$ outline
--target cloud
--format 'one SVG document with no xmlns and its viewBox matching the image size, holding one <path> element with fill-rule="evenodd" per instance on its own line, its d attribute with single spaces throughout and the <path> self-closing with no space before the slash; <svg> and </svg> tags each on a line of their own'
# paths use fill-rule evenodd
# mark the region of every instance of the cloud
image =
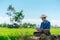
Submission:
<svg viewBox="0 0 60 40">
<path fill-rule="evenodd" d="M 27 22 L 38 24 L 42 21 L 39 19 L 24 19 L 22 20 L 23 24 L 25 22 L 29 23 Z"/>
<path fill-rule="evenodd" d="M 42 21 L 39 19 L 23 19 L 22 23 L 23 21 L 23 23 L 27 22 L 28 24 L 28 22 L 36 24 L 39 24 L 40 25 Z M 56 26 L 54 25 L 60 26 L 60 20 L 52 20 L 54 19 L 50 20 L 51 24 L 51 25 Z"/>
<path fill-rule="evenodd" d="M 10 23 L 10 18 L 8 17 L 0 17 L 0 23 Z"/>
<path fill-rule="evenodd" d="M 41 21 L 42 23 L 41 19 L 24 19 L 23 18 L 22 23 L 28 22 L 27 23 L 39 24 L 40 26 Z M 0 17 L 0 23 L 10 23 L 10 18 L 8 17 Z M 51 25 L 55 26 L 56 25 L 60 26 L 60 20 L 52 20 L 54 19 L 50 20 L 51 24 Z"/>
<path fill-rule="evenodd" d="M 53 25 L 56 26 L 54 25 L 60 26 L 60 20 L 49 20 L 51 21 L 51 25 Z"/>
</svg>

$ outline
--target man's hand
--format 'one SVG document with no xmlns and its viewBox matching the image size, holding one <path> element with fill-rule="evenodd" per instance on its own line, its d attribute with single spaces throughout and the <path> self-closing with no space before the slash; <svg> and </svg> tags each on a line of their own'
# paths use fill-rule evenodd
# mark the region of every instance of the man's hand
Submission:
<svg viewBox="0 0 60 40">
<path fill-rule="evenodd" d="M 42 30 L 46 31 L 50 31 L 50 29 L 48 29 L 36 28 L 38 32 L 39 30 L 41 33 Z"/>
<path fill-rule="evenodd" d="M 38 32 L 39 31 L 42 31 L 44 29 L 40 28 L 36 28 Z"/>
<path fill-rule="evenodd" d="M 43 30 L 50 31 L 50 29 L 49 29 L 45 29 Z"/>
</svg>

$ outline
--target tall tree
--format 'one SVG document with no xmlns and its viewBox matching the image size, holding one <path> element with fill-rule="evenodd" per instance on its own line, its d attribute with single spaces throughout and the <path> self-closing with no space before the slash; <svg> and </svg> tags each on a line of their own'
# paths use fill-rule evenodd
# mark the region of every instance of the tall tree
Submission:
<svg viewBox="0 0 60 40">
<path fill-rule="evenodd" d="M 7 10 L 8 11 L 7 14 L 10 18 L 11 23 L 12 21 L 13 13 L 15 13 L 15 10 L 13 6 L 11 5 L 10 4 Z"/>
<path fill-rule="evenodd" d="M 18 12 L 17 13 L 12 5 L 9 5 L 8 9 L 6 10 L 8 11 L 7 14 L 10 18 L 10 21 L 14 23 L 15 22 L 20 23 L 23 18 L 24 18 L 23 11 L 22 10 Z"/>
</svg>

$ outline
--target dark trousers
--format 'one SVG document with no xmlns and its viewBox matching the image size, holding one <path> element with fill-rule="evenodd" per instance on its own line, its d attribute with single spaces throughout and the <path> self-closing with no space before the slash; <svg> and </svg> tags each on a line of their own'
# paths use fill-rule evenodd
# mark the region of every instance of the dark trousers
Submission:
<svg viewBox="0 0 60 40">
<path fill-rule="evenodd" d="M 51 34 L 50 31 L 46 30 L 41 30 L 43 31 L 35 32 L 34 31 L 34 35 L 38 35 L 38 36 L 42 34 L 44 34 L 48 36 L 52 35 Z"/>
</svg>

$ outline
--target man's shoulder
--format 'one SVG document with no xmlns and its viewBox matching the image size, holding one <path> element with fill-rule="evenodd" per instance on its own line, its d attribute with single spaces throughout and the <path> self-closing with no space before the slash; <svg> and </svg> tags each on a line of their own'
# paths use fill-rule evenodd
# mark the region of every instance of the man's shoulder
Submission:
<svg viewBox="0 0 60 40">
<path fill-rule="evenodd" d="M 43 24 L 43 22 L 40 23 Z"/>
<path fill-rule="evenodd" d="M 50 23 L 51 22 L 47 20 L 46 23 Z"/>
<path fill-rule="evenodd" d="M 47 20 L 47 22 L 51 22 L 49 21 Z"/>
<path fill-rule="evenodd" d="M 46 20 L 46 23 L 50 23 L 50 21 Z M 41 22 L 42 25 L 44 22 Z"/>
</svg>

